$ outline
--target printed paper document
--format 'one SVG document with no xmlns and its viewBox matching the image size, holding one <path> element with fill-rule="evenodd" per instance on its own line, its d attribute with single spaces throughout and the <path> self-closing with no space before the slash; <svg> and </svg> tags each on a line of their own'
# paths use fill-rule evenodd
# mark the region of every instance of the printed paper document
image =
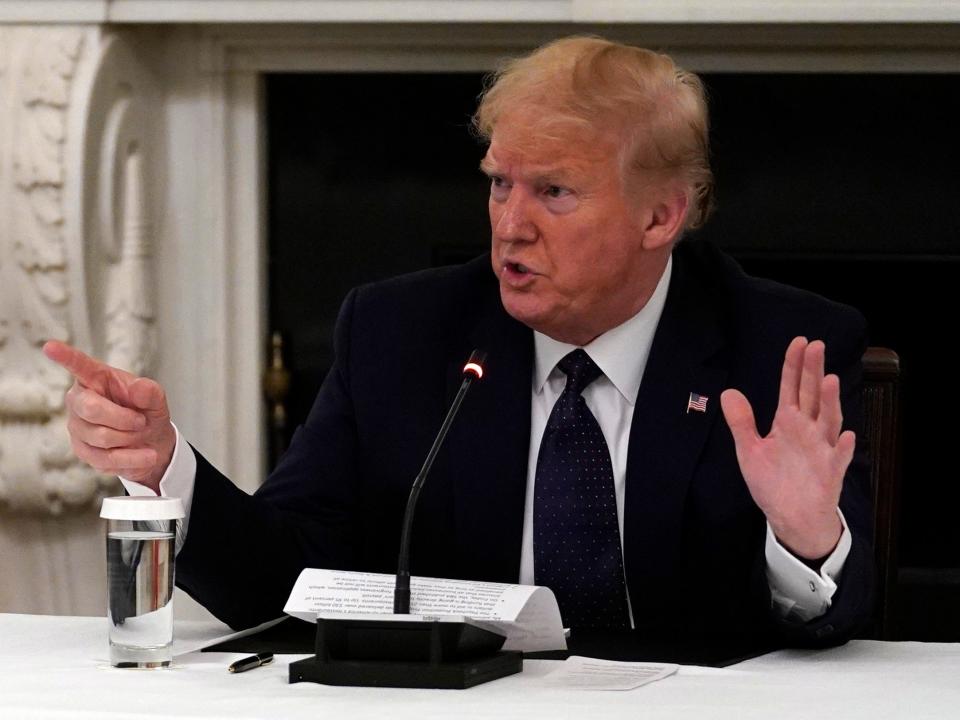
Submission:
<svg viewBox="0 0 960 720">
<path fill-rule="evenodd" d="M 570 656 L 559 668 L 544 677 L 543 683 L 548 686 L 569 689 L 610 690 L 630 690 L 669 676 L 676 672 L 679 666 L 673 664 L 621 662 L 574 656 Z"/>
<path fill-rule="evenodd" d="M 559 610 L 553 593 L 547 588 L 531 586 L 444 579 L 411 577 L 411 616 L 447 617 L 459 616 L 478 621 L 507 636 L 503 650 L 517 650 L 529 652 L 566 649 L 566 645 Z M 401 619 L 405 617 L 392 615 L 395 579 L 394 575 L 313 569 L 304 569 L 300 575 L 283 610 L 288 614 L 314 623 L 318 617 L 366 616 L 375 615 Z"/>
</svg>

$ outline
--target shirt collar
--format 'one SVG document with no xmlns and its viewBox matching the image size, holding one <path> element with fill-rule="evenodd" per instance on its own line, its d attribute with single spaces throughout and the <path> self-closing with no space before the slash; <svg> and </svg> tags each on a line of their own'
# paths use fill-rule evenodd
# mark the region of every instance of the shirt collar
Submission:
<svg viewBox="0 0 960 720">
<path fill-rule="evenodd" d="M 623 323 L 600 335 L 583 348 L 630 405 L 635 403 L 655 332 L 664 308 L 672 270 L 672 260 L 671 256 L 652 296 L 639 312 Z M 533 385 L 534 392 L 541 393 L 548 378 L 562 358 L 578 346 L 562 343 L 534 330 L 535 358 Z"/>
</svg>

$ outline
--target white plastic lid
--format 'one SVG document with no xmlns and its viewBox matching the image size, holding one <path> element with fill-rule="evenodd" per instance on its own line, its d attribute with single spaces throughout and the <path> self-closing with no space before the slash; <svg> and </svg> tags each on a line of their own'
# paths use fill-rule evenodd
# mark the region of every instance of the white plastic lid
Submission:
<svg viewBox="0 0 960 720">
<path fill-rule="evenodd" d="M 170 520 L 183 518 L 185 514 L 181 500 L 177 498 L 150 496 L 120 496 L 104 498 L 102 504 L 100 516 L 107 519 L 136 521 L 143 520 Z"/>
</svg>

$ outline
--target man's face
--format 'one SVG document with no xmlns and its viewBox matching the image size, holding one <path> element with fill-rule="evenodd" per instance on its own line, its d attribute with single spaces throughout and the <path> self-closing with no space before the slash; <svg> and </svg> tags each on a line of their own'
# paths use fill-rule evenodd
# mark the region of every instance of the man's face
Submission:
<svg viewBox="0 0 960 720">
<path fill-rule="evenodd" d="M 630 318 L 643 306 L 659 279 L 667 256 L 659 252 L 662 262 L 645 256 L 642 246 L 645 228 L 649 225 L 651 212 L 644 201 L 626 198 L 622 185 L 617 138 L 611 134 L 599 138 L 574 131 L 562 140 L 543 142 L 508 115 L 498 121 L 481 168 L 492 179 L 488 205 L 492 232 L 492 263 L 505 309 L 515 319 L 558 340 L 581 345 Z"/>
</svg>

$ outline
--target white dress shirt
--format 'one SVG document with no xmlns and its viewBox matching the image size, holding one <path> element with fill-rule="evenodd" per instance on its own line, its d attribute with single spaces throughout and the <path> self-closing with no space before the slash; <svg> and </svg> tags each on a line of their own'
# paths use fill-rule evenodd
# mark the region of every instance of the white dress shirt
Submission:
<svg viewBox="0 0 960 720">
<path fill-rule="evenodd" d="M 656 329 L 665 304 L 672 268 L 671 257 L 652 297 L 636 315 L 595 339 L 583 348 L 604 373 L 583 391 L 585 402 L 597 419 L 610 450 L 613 471 L 619 530 L 622 539 L 627 454 L 634 407 Z M 775 608 L 781 615 L 804 621 L 820 616 L 828 610 L 851 545 L 851 534 L 840 512 L 843 531 L 837 546 L 817 573 L 780 546 L 768 524 L 765 548 L 767 575 Z M 533 504 L 536 464 L 542 438 L 550 412 L 563 390 L 566 378 L 555 364 L 576 346 L 566 345 L 535 331 L 535 356 L 531 403 L 531 429 L 519 583 L 534 584 L 533 537 Z M 160 495 L 181 498 L 186 514 L 179 526 L 176 547 L 178 553 L 187 534 L 196 472 L 196 457 L 174 426 L 176 433 L 176 446 L 171 462 L 160 483 Z M 122 484 L 131 495 L 154 494 L 151 489 L 121 477 Z M 704 607 L 710 606 L 709 588 L 704 588 Z"/>
</svg>

